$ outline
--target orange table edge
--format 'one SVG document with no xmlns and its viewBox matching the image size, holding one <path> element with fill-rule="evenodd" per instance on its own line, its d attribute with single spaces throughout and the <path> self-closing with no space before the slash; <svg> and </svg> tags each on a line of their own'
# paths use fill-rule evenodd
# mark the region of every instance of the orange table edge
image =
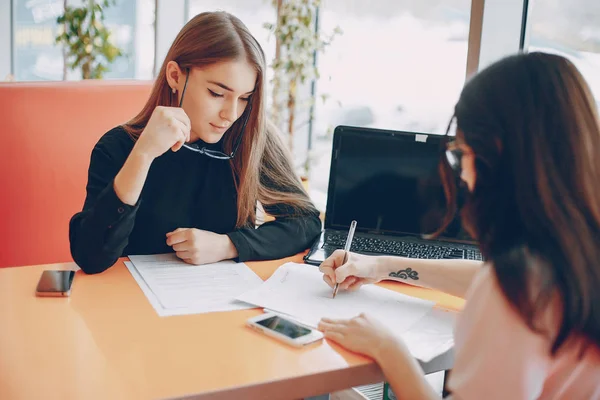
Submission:
<svg viewBox="0 0 600 400">
<path fill-rule="evenodd" d="M 34 291 L 41 272 L 46 269 L 78 269 L 74 263 L 66 263 L 0 269 L 0 398 L 20 399 L 41 398 L 128 398 L 262 399 L 267 398 L 299 398 L 328 393 L 348 387 L 383 381 L 383 376 L 378 366 L 370 359 L 353 353 L 325 340 L 302 349 L 293 348 L 249 329 L 244 325 L 247 319 L 260 313 L 260 309 L 169 317 L 158 316 L 123 263 L 123 257 L 112 268 L 98 275 L 86 275 L 80 271 L 76 273 L 71 296 L 67 298 L 37 298 Z M 434 301 L 441 307 L 456 310 L 462 309 L 464 300 L 435 291 L 393 282 L 382 282 L 381 286 L 413 296 Z M 281 265 L 288 261 L 303 262 L 300 254 L 283 260 L 246 263 L 261 279 L 266 279 Z"/>
</svg>

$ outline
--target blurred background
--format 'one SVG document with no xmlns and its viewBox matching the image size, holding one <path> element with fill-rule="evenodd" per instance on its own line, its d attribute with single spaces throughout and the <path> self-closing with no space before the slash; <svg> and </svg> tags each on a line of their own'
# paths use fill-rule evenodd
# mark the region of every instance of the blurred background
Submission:
<svg viewBox="0 0 600 400">
<path fill-rule="evenodd" d="M 95 78 L 109 80 L 153 80 L 177 31 L 194 15 L 208 10 L 225 10 L 240 18 L 260 42 L 271 66 L 268 70 L 270 111 L 292 148 L 298 172 L 305 180 L 311 196 L 321 210 L 325 209 L 333 128 L 339 124 L 443 134 L 464 81 L 480 68 L 508 54 L 537 50 L 561 54 L 573 61 L 588 81 L 596 98 L 600 100 L 600 1 L 596 0 L 389 0 L 128 0 L 99 1 L 75 0 L 0 0 L 0 79 L 7 81 L 51 81 L 88 79 L 82 67 L 69 66 L 77 56 L 68 52 L 97 52 L 104 65 Z M 85 38 L 70 37 L 62 42 L 56 39 L 70 30 L 69 24 L 77 23 L 77 13 L 68 15 L 67 10 L 88 9 L 99 5 L 97 18 L 107 35 L 88 38 L 95 47 L 91 48 Z M 289 55 L 276 50 L 287 42 L 304 58 L 294 70 L 277 65 Z M 285 109 L 289 93 L 279 93 L 298 77 L 294 110 Z M 310 24 L 299 26 L 299 20 L 287 19 L 287 26 L 282 25 L 282 16 L 309 12 Z M 294 41 L 300 35 L 309 35 L 313 41 L 307 46 Z"/>
</svg>

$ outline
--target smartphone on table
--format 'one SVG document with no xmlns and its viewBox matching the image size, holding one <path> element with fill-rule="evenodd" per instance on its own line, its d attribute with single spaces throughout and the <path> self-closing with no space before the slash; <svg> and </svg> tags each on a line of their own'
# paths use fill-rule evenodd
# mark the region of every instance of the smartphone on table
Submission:
<svg viewBox="0 0 600 400">
<path fill-rule="evenodd" d="M 251 328 L 295 347 L 301 347 L 317 341 L 323 339 L 323 333 L 309 326 L 302 324 L 287 317 L 279 314 L 269 312 L 249 319 L 246 324 Z"/>
<path fill-rule="evenodd" d="M 75 272 L 71 270 L 44 270 L 40 278 L 36 290 L 36 296 L 41 297 L 68 297 L 71 292 L 71 288 Z"/>
</svg>

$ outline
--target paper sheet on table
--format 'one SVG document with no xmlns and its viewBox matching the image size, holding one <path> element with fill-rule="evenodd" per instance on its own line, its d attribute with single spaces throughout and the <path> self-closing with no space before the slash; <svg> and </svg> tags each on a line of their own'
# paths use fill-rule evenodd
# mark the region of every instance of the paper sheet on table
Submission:
<svg viewBox="0 0 600 400">
<path fill-rule="evenodd" d="M 416 323 L 407 331 L 399 335 L 404 341 L 413 356 L 421 361 L 428 362 L 434 358 L 446 352 L 454 347 L 454 330 L 457 314 L 456 312 L 437 308 L 434 308 Z"/>
<path fill-rule="evenodd" d="M 405 343 L 414 357 L 426 363 L 448 351 L 454 347 L 454 327 L 458 313 L 440 308 L 434 308 L 419 320 L 407 331 L 398 335 Z M 314 329 L 318 329 L 315 324 L 304 321 L 297 317 L 291 315 L 265 308 L 264 312 L 273 312 L 277 313 L 304 324 Z"/>
<path fill-rule="evenodd" d="M 360 290 L 353 292 L 338 292 L 336 298 L 332 299 L 332 289 L 323 282 L 322 275 L 317 268 L 304 264 L 287 263 L 277 269 L 273 275 L 260 286 L 244 293 L 236 298 L 239 300 L 293 316 L 306 323 L 316 325 L 322 317 L 339 318 L 351 318 L 363 312 L 372 315 L 398 334 L 406 331 L 432 310 L 434 303 L 405 295 L 373 285 L 363 286 Z"/>
<path fill-rule="evenodd" d="M 253 308 L 252 305 L 236 300 L 235 297 L 247 290 L 260 286 L 263 282 L 253 271 L 244 264 L 227 261 L 197 266 L 190 265 L 180 260 L 173 254 L 143 256 L 130 256 L 131 263 L 126 263 L 126 265 L 157 312 L 161 316 L 192 314 Z"/>
</svg>

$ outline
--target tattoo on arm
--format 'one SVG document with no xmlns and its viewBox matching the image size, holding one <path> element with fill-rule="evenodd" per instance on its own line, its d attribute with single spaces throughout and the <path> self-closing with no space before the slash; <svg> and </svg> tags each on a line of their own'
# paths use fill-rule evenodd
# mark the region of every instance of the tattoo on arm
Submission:
<svg viewBox="0 0 600 400">
<path fill-rule="evenodd" d="M 392 272 L 388 275 L 391 277 L 403 279 L 408 279 L 417 280 L 419 279 L 417 271 L 410 269 L 412 268 L 406 268 L 408 269 L 397 271 L 399 272 Z"/>
</svg>

